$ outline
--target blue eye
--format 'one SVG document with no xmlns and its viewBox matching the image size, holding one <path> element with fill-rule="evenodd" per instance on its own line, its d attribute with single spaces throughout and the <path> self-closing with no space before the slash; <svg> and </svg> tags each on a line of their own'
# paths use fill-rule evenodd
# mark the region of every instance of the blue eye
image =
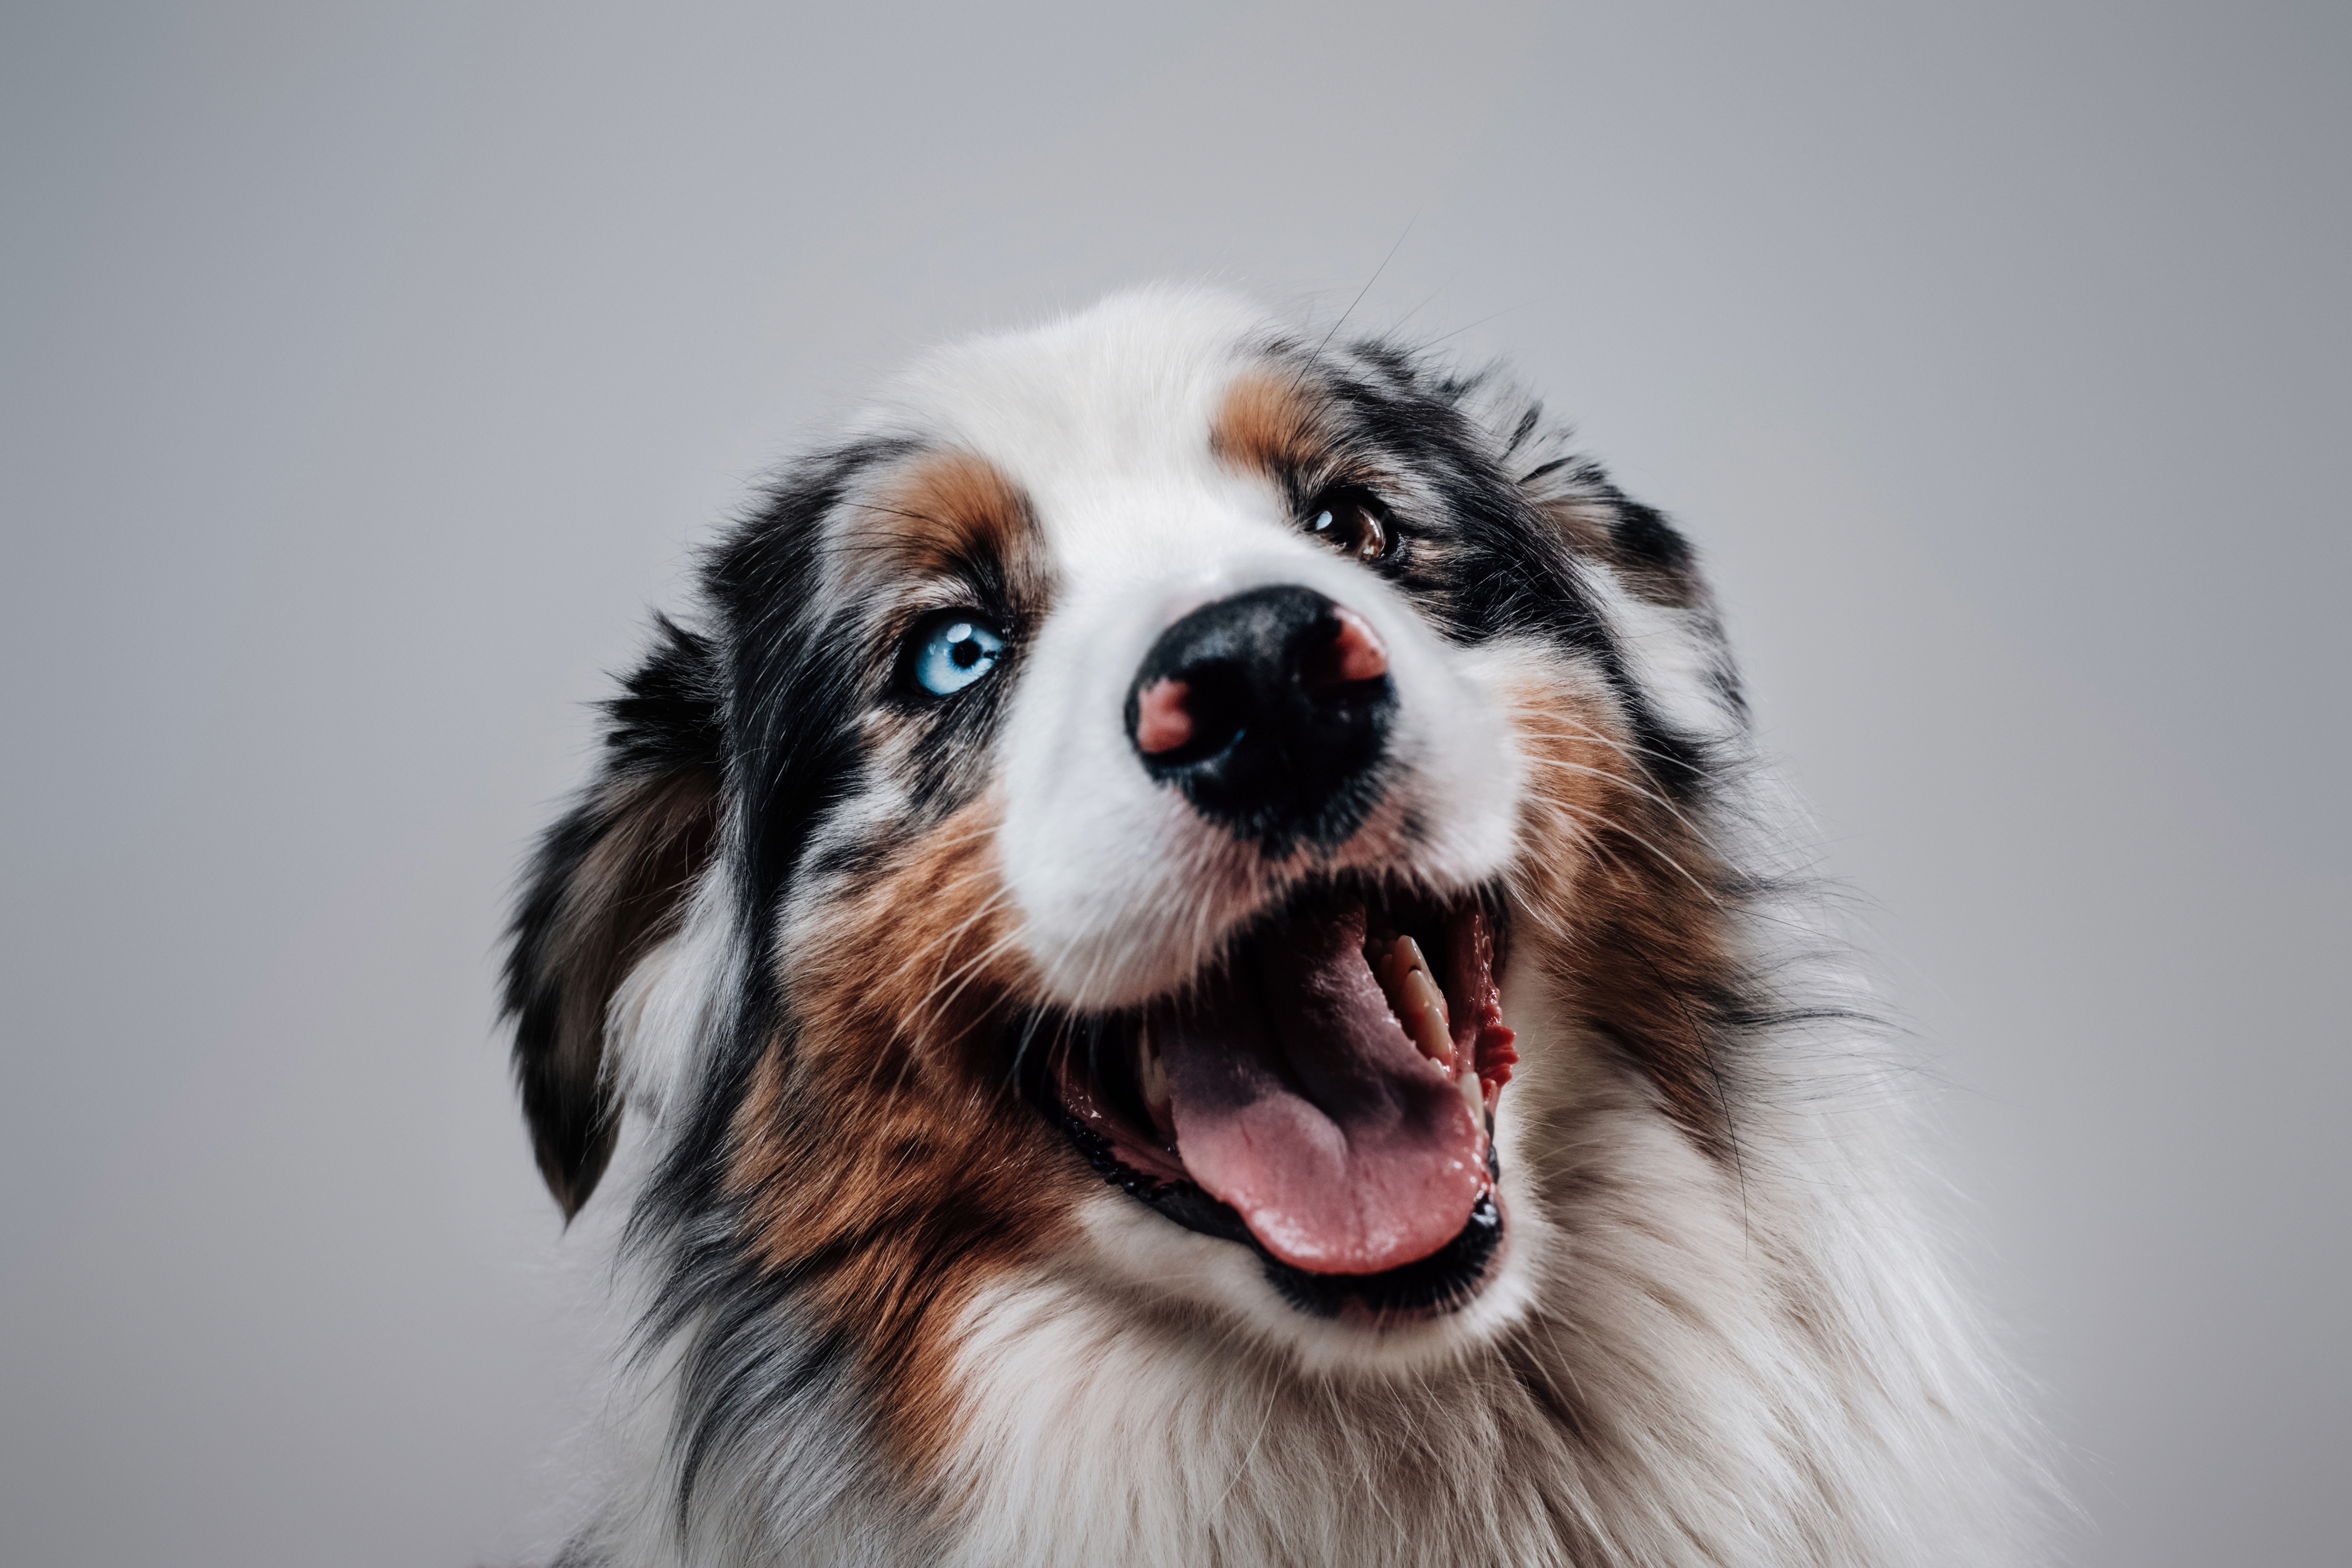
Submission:
<svg viewBox="0 0 2352 1568">
<path fill-rule="evenodd" d="M 908 668 L 910 679 L 920 690 L 939 697 L 952 694 L 978 681 L 995 666 L 1005 646 L 1003 637 L 992 625 L 970 613 L 959 611 L 931 617 L 916 628 L 908 640 Z"/>
</svg>

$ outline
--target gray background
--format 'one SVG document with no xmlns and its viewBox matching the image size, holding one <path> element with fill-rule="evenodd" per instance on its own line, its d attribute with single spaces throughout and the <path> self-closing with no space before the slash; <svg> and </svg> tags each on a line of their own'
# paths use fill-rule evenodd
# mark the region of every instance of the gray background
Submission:
<svg viewBox="0 0 2352 1568">
<path fill-rule="evenodd" d="M 1350 321 L 1515 358 L 1637 493 L 1671 510 L 1711 554 L 1771 743 L 1817 805 L 1828 865 L 1871 896 L 1891 987 L 1932 1056 L 1976 1270 L 2046 1388 L 2091 1564 L 2335 1563 L 2346 1472 L 2343 907 L 2347 143 L 2352 11 L 2276 5 L 1076 7 L 136 6 L 12 4 L 0 26 L 5 514 L 5 1068 L 0 1110 L 0 1558 L 12 1564 L 456 1564 L 519 1550 L 564 1407 L 552 1209 L 533 1179 L 491 1026 L 492 949 L 512 865 L 585 758 L 589 700 L 679 584 L 687 549 L 844 398 L 922 343 L 1158 276 L 1215 277 L 1329 319 L 1379 273 Z"/>
</svg>

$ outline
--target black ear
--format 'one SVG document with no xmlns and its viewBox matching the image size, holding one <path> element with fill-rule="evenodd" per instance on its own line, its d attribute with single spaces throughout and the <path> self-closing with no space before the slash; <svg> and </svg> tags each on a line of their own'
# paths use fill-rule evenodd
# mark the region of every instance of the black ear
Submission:
<svg viewBox="0 0 2352 1568">
<path fill-rule="evenodd" d="M 604 1069 L 604 1012 L 614 991 L 638 960 L 677 929 L 688 891 L 716 840 L 725 738 L 710 647 L 705 639 L 657 616 L 655 646 L 617 698 L 608 702 L 600 774 L 540 842 L 517 903 L 505 971 L 504 1014 L 516 1021 L 514 1063 L 539 1166 L 568 1220 L 584 1204 L 604 1170 L 617 1137 L 619 1108 Z"/>
</svg>

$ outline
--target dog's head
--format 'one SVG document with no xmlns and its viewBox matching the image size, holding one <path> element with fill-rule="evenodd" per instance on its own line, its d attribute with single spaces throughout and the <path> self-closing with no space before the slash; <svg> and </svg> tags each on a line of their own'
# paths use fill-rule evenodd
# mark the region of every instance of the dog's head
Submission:
<svg viewBox="0 0 2352 1568">
<path fill-rule="evenodd" d="M 722 1279 L 816 1322 L 904 1391 L 949 1385 L 960 1311 L 992 1282 L 1032 1278 L 1276 1344 L 1378 1362 L 1382 1347 L 1457 1343 L 1494 1331 L 1541 1218 L 1513 1169 L 1514 1071 L 1540 1079 L 1548 1053 L 1602 1051 L 1641 1079 L 1661 1119 L 1704 1149 L 1722 1133 L 1710 1042 L 1736 990 L 1703 824 L 1718 756 L 1743 721 L 1704 591 L 1680 536 L 1566 451 L 1535 406 L 1489 377 L 1458 377 L 1379 342 L 1328 347 L 1214 295 L 1131 294 L 1045 329 L 950 349 L 901 379 L 843 443 L 803 461 L 709 556 L 698 631 L 669 626 L 612 711 L 604 774 L 545 841 L 519 919 L 509 984 L 525 1100 L 544 1172 L 568 1213 L 596 1185 L 625 1100 L 656 1130 L 647 1207 L 692 1255 L 677 1289 Z"/>
</svg>

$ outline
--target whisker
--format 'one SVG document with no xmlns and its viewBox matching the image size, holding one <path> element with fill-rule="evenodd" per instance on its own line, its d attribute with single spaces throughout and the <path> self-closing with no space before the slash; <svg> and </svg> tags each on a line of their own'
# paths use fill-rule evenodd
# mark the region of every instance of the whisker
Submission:
<svg viewBox="0 0 2352 1568">
<path fill-rule="evenodd" d="M 894 1055 L 899 1059 L 899 1074 L 892 1092 L 902 1089 L 914 1055 L 921 1047 L 921 1035 L 929 1022 L 930 1005 L 951 977 L 936 980 L 928 994 L 894 1023 L 891 1034 L 869 1064 L 865 1088 L 871 1089 L 879 1077 L 882 1063 Z M 898 973 L 919 968 L 929 956 L 950 952 L 962 938 L 1010 899 L 1009 889 L 1000 889 L 955 927 L 935 935 L 899 965 Z M 948 891 L 982 880 L 986 873 L 975 870 L 947 885 Z M 908 1032 L 910 1028 L 919 1033 L 910 1041 Z M 975 961 L 984 963 L 992 952 Z"/>
<path fill-rule="evenodd" d="M 1721 902 L 1717 891 L 1690 870 L 1675 856 L 1661 848 L 1621 821 L 1565 801 L 1550 800 L 1546 803 L 1552 808 L 1571 814 L 1581 821 L 1629 839 L 1647 850 L 1662 863 L 1681 876 L 1712 902 Z"/>
</svg>

